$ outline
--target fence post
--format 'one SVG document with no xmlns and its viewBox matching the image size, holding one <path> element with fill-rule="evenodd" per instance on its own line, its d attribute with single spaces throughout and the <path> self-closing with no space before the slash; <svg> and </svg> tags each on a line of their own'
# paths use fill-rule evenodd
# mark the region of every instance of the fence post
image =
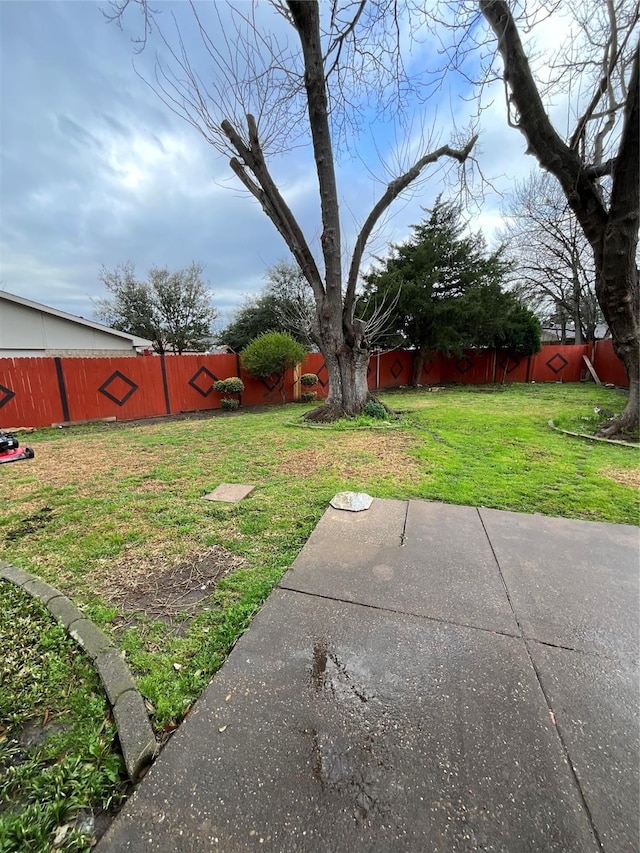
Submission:
<svg viewBox="0 0 640 853">
<path fill-rule="evenodd" d="M 302 364 L 296 364 L 293 369 L 293 401 L 299 401 L 301 396 L 301 384 L 300 380 Z"/>
</svg>

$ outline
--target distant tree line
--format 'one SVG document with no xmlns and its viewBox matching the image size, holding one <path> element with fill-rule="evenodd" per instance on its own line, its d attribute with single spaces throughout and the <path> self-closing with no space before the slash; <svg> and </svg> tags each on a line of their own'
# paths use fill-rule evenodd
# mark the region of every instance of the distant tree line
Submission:
<svg viewBox="0 0 640 853">
<path fill-rule="evenodd" d="M 111 296 L 96 299 L 95 318 L 113 328 L 150 340 L 157 353 L 173 352 L 181 354 L 187 351 L 204 351 L 209 347 L 212 333 L 212 325 L 218 314 L 212 303 L 212 293 L 207 283 L 202 280 L 203 266 L 195 262 L 186 268 L 172 272 L 167 267 L 151 267 L 145 280 L 136 279 L 134 265 L 128 262 L 118 265 L 113 271 L 102 267 L 99 278 Z"/>
</svg>

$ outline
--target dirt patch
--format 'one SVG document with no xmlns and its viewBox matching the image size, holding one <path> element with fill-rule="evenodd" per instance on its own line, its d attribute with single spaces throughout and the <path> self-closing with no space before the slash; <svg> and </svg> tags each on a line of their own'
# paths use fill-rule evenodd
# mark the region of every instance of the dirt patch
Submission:
<svg viewBox="0 0 640 853">
<path fill-rule="evenodd" d="M 4 535 L 5 542 L 14 542 L 40 530 L 53 520 L 53 511 L 51 507 L 45 506 L 33 514 L 24 518 L 16 525 L 10 528 Z"/>
<path fill-rule="evenodd" d="M 296 477 L 307 477 L 321 470 L 330 470 L 332 473 L 362 481 L 379 476 L 390 476 L 410 479 L 419 476 L 422 470 L 417 461 L 407 454 L 407 449 L 416 445 L 415 440 L 403 433 L 342 432 L 331 437 L 323 435 L 316 447 L 288 455 L 276 468 L 277 472 Z"/>
<path fill-rule="evenodd" d="M 634 488 L 640 488 L 640 469 L 614 468 L 609 468 L 601 471 L 602 475 L 620 484 Z"/>
<path fill-rule="evenodd" d="M 102 596 L 112 604 L 116 605 L 124 615 L 117 623 L 118 628 L 130 625 L 140 616 L 174 626 L 179 633 L 198 611 L 202 602 L 210 596 L 219 582 L 245 565 L 244 559 L 219 546 L 214 546 L 189 555 L 178 564 L 169 565 L 162 555 L 133 559 L 123 557 L 94 573 L 92 579 L 99 587 Z"/>
</svg>

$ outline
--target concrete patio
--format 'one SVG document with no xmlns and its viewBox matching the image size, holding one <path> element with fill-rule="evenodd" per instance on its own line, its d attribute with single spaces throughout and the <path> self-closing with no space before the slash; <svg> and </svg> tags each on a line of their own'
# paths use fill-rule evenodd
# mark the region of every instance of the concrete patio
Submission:
<svg viewBox="0 0 640 853">
<path fill-rule="evenodd" d="M 640 534 L 638 528 L 426 502 L 376 500 L 366 513 L 327 510 L 293 565 L 98 846 L 99 852 L 138 851 L 345 851 L 503 851 L 509 853 L 556 851 L 639 851 L 638 591 Z"/>
</svg>

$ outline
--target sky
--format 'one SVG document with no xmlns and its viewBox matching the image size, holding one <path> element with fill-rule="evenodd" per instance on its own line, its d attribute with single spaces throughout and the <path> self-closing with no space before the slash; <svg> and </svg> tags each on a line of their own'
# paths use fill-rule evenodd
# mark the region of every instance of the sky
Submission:
<svg viewBox="0 0 640 853">
<path fill-rule="evenodd" d="M 140 34 L 141 21 L 135 9 L 129 10 L 121 28 L 107 22 L 101 12 L 107 4 L 83 0 L 0 0 L 0 289 L 91 319 L 95 312 L 94 299 L 107 295 L 99 277 L 100 269 L 131 261 L 141 279 L 152 265 L 181 270 L 193 261 L 201 263 L 219 313 L 218 329 L 225 325 L 245 297 L 262 289 L 266 268 L 282 259 L 291 260 L 285 244 L 256 201 L 243 191 L 224 157 L 189 124 L 169 110 L 147 84 L 153 80 L 156 57 L 166 61 L 167 48 L 153 31 L 143 52 L 137 53 L 132 39 Z M 487 89 L 475 157 L 487 184 L 469 210 L 470 228 L 483 231 L 490 244 L 500 223 L 501 195 L 536 166 L 520 133 L 507 127 L 502 86 Z M 383 117 L 372 120 L 363 138 L 339 156 L 338 171 L 346 260 L 358 228 L 384 188 L 379 179 L 385 175 L 377 159 L 393 165 L 401 149 L 421 150 L 417 123 L 405 136 Z M 308 148 L 301 147 L 269 161 L 275 178 L 317 253 L 319 245 L 319 203 L 313 163 Z M 437 169 L 432 169 L 414 190 L 396 204 L 370 247 L 373 253 L 383 256 L 389 243 L 405 239 L 439 192 L 452 193 Z M 470 86 L 456 77 L 420 109 L 426 127 L 434 120 L 437 144 L 448 143 L 453 121 L 462 129 L 474 109 Z M 165 32 L 171 33 L 171 12 L 180 20 L 187 50 L 203 76 L 211 68 L 190 24 L 188 4 L 160 2 L 153 7 L 161 10 Z M 434 60 L 433 45 L 426 41 L 412 47 L 411 67 Z M 263 21 L 285 37 L 288 24 L 263 3 L 259 6 Z M 219 19 L 210 18 L 211 38 L 220 38 Z M 559 35 L 547 25 L 537 32 L 541 40 Z M 195 4 L 205 14 L 207 4 Z"/>
</svg>

